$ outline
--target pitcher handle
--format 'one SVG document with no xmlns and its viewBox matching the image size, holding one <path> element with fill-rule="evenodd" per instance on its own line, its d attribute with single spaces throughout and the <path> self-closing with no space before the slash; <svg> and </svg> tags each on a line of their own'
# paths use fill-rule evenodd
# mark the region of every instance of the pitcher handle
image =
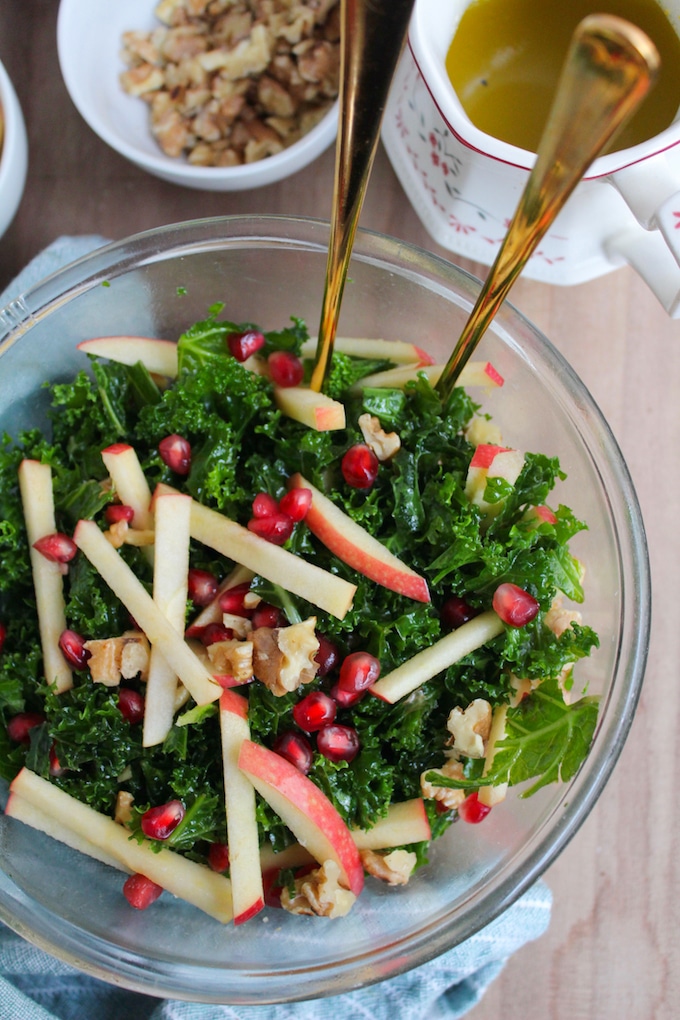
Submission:
<svg viewBox="0 0 680 1020">
<path fill-rule="evenodd" d="M 627 262 L 647 284 L 671 318 L 676 319 L 680 318 L 680 271 L 674 254 L 669 248 L 659 230 L 645 230 L 638 226 L 634 225 L 610 237 L 605 243 L 605 251 L 609 259 L 615 263 L 623 261 Z"/>
<path fill-rule="evenodd" d="M 680 317 L 677 293 L 680 289 L 680 177 L 670 164 L 664 152 L 615 172 L 606 179 L 620 194 L 647 236 L 634 230 L 625 231 L 610 240 L 609 247 L 612 252 L 619 251 L 622 257 L 633 265 L 655 292 L 668 312 L 674 317 Z"/>
</svg>

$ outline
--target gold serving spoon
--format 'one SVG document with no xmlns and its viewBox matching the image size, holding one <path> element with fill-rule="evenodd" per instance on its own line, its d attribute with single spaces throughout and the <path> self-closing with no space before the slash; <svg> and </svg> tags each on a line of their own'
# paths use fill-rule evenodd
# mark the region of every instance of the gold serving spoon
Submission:
<svg viewBox="0 0 680 1020">
<path fill-rule="evenodd" d="M 637 108 L 656 78 L 660 61 L 655 45 L 641 30 L 616 16 L 595 14 L 585 18 L 576 29 L 564 66 L 553 105 L 539 146 L 536 161 L 505 238 L 457 344 L 435 386 L 443 400 L 449 396 L 460 373 L 527 261 L 593 160 Z"/>
<path fill-rule="evenodd" d="M 341 63 L 338 136 L 336 148 L 335 175 L 330 237 L 325 286 L 315 361 L 310 384 L 312 390 L 320 391 L 330 364 L 344 286 L 358 221 L 379 139 L 380 127 L 390 85 L 405 42 L 414 0 L 341 0 Z"/>
</svg>

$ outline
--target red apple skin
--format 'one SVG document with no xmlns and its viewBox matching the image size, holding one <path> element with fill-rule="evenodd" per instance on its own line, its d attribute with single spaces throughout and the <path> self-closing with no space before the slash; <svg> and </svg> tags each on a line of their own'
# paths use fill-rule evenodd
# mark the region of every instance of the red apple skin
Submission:
<svg viewBox="0 0 680 1020">
<path fill-rule="evenodd" d="M 333 805 L 316 785 L 287 760 L 269 749 L 250 741 L 244 740 L 239 757 L 239 767 L 249 776 L 263 796 L 262 787 L 275 791 L 289 803 L 295 814 L 303 816 L 332 846 L 351 891 L 358 896 L 364 886 L 364 872 L 360 856 L 349 829 Z M 283 819 L 302 843 L 306 842 L 300 825 L 296 825 L 294 819 Z"/>
<path fill-rule="evenodd" d="M 479 444 L 476 448 L 470 463 L 470 467 L 486 468 L 490 467 L 497 454 L 506 452 L 510 452 L 508 448 L 492 444 Z"/>
<path fill-rule="evenodd" d="M 504 378 L 495 368 L 490 362 L 487 362 L 485 366 L 484 370 L 490 381 L 494 385 L 499 387 L 504 385 Z"/>
<path fill-rule="evenodd" d="M 224 711 L 228 711 L 244 720 L 248 719 L 248 700 L 241 695 L 231 690 L 225 689 L 220 697 L 220 709 Z"/>
<path fill-rule="evenodd" d="M 241 775 L 234 758 L 236 744 L 245 733 L 249 733 L 248 720 L 248 700 L 232 690 L 224 690 L 220 697 L 220 713 L 240 721 L 235 728 L 229 727 L 231 735 L 227 738 L 223 733 L 223 740 L 228 739 L 228 762 L 225 758 L 225 785 L 229 783 L 232 796 L 231 803 L 228 794 L 226 798 L 228 812 L 234 810 L 238 812 L 240 840 L 236 838 L 227 813 L 227 830 L 230 849 L 232 889 L 241 895 L 231 895 L 235 906 L 240 908 L 234 915 L 234 924 L 238 926 L 251 918 L 264 908 L 264 896 L 259 865 L 255 795 L 246 777 Z M 246 786 L 248 793 L 246 804 L 238 793 L 240 786 Z M 245 888 L 249 894 L 244 893 L 244 886 L 236 887 L 238 881 L 246 883 Z M 242 817 L 243 810 L 249 812 Z"/>
<path fill-rule="evenodd" d="M 433 357 L 427 352 L 414 344 L 414 350 L 417 357 L 417 364 L 420 366 L 432 365 L 435 363 Z"/>
<path fill-rule="evenodd" d="M 265 902 L 264 898 L 259 899 L 247 910 L 239 914 L 234 916 L 234 925 L 237 926 L 246 922 L 263 910 L 265 906 Z"/>
<path fill-rule="evenodd" d="M 369 549 L 363 549 L 360 544 L 344 533 L 340 524 L 336 524 L 319 505 L 326 502 L 326 498 L 298 473 L 289 479 L 289 488 L 302 487 L 312 489 L 312 502 L 304 521 L 315 536 L 336 556 L 361 574 L 391 590 L 420 602 L 430 602 L 429 590 L 425 579 L 400 562 L 385 549 L 385 559 L 381 558 L 379 549 L 375 554 Z M 329 509 L 337 513 L 342 524 L 346 516 L 343 511 L 333 505 Z M 348 518 L 349 526 L 353 531 L 355 526 L 361 534 L 365 531 Z M 366 531 L 365 533 L 370 543 L 376 542 Z"/>
<path fill-rule="evenodd" d="M 117 456 L 125 453 L 131 449 L 130 445 L 122 442 L 117 442 L 104 449 L 101 451 L 102 455 L 107 454 Z"/>
</svg>

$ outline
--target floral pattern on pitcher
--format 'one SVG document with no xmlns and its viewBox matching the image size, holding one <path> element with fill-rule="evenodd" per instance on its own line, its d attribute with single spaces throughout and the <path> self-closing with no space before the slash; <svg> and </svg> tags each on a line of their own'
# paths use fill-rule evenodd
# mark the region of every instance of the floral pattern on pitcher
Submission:
<svg viewBox="0 0 680 1020">
<path fill-rule="evenodd" d="M 476 253 L 485 262 L 490 262 L 489 248 L 498 250 L 510 223 L 507 217 L 501 217 L 488 205 L 465 198 L 457 182 L 469 169 L 464 157 L 465 147 L 456 137 L 435 109 L 422 77 L 415 63 L 411 60 L 404 73 L 400 89 L 396 81 L 398 91 L 392 115 L 394 125 L 403 143 L 412 170 L 420 187 L 432 208 L 444 217 L 447 233 L 452 238 L 450 247 L 456 251 L 457 244 L 454 238 L 463 238 L 486 248 L 487 254 Z M 550 265 L 564 261 L 566 256 L 558 250 L 565 238 L 547 234 L 543 248 L 533 254 L 532 259 Z M 467 245 L 463 254 L 474 257 Z M 435 238 L 446 247 L 448 242 Z"/>
</svg>

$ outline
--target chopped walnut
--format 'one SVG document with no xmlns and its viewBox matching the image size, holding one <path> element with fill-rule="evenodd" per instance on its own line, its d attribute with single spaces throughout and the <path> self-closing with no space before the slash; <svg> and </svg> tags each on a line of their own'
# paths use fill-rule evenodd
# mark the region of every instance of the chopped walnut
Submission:
<svg viewBox="0 0 680 1020">
<path fill-rule="evenodd" d="M 122 58 L 127 66 L 119 78 L 125 91 L 148 102 L 152 134 L 163 151 L 171 157 L 185 156 L 190 164 L 204 166 L 232 166 L 263 159 L 294 143 L 318 122 L 339 95 L 339 0 L 161 0 L 155 11 L 161 24 L 150 32 L 126 31 L 122 36 Z"/>
<path fill-rule="evenodd" d="M 319 667 L 314 658 L 319 648 L 319 642 L 315 632 L 316 618 L 312 617 L 300 623 L 280 628 L 259 627 L 252 631 L 253 653 L 253 675 L 262 682 L 277 696 L 281 696 L 313 680 Z"/>
<path fill-rule="evenodd" d="M 366 444 L 374 451 L 379 461 L 384 462 L 393 457 L 401 447 L 400 436 L 396 432 L 386 433 L 381 427 L 379 419 L 369 413 L 363 413 L 357 420 Z"/>
<path fill-rule="evenodd" d="M 360 850 L 360 857 L 365 870 L 369 874 L 385 882 L 391 886 L 403 885 L 407 884 L 414 869 L 417 859 L 417 854 L 401 849 L 385 853 L 380 853 L 370 850 Z"/>
<path fill-rule="evenodd" d="M 340 868 L 334 860 L 328 860 L 319 868 L 294 881 L 295 891 L 292 897 L 288 888 L 284 888 L 281 895 L 281 905 L 288 911 L 294 914 L 323 916 L 333 918 L 347 915 L 356 898 L 352 892 L 340 885 Z"/>
<path fill-rule="evenodd" d="M 248 640 L 229 639 L 229 640 L 215 642 L 207 646 L 207 653 L 214 673 L 233 676 L 238 683 L 245 683 L 252 679 L 253 673 L 253 643 Z"/>
<path fill-rule="evenodd" d="M 581 624 L 582 620 L 582 614 L 577 610 L 564 609 L 561 605 L 560 599 L 554 601 L 551 607 L 545 615 L 544 620 L 547 627 L 559 638 L 573 623 Z"/>
<path fill-rule="evenodd" d="M 224 626 L 232 631 L 234 636 L 240 639 L 244 639 L 249 638 L 253 628 L 250 619 L 235 614 L 227 613 L 222 613 L 222 621 Z"/>
<path fill-rule="evenodd" d="M 449 810 L 457 809 L 465 799 L 467 794 L 464 789 L 454 789 L 433 784 L 425 779 L 425 775 L 430 772 L 434 772 L 451 779 L 461 780 L 465 778 L 462 764 L 454 759 L 448 759 L 441 769 L 429 769 L 421 775 L 420 780 L 421 791 L 424 798 L 437 800 L 444 807 Z"/>
<path fill-rule="evenodd" d="M 453 737 L 453 747 L 456 752 L 472 758 L 480 758 L 484 756 L 485 750 L 485 743 L 488 738 L 491 726 L 492 716 L 491 704 L 482 699 L 474 699 L 464 711 L 459 707 L 455 707 L 450 713 L 447 722 L 447 728 Z"/>
<path fill-rule="evenodd" d="M 143 63 L 132 67 L 121 74 L 121 83 L 126 92 L 135 96 L 141 96 L 145 94 L 162 88 L 165 80 L 162 70 L 157 66 L 147 63 Z"/>
<path fill-rule="evenodd" d="M 132 820 L 132 807 L 134 800 L 133 795 L 128 791 L 120 790 L 117 795 L 115 808 L 114 821 L 121 825 L 126 825 Z"/>
<path fill-rule="evenodd" d="M 125 519 L 112 523 L 108 530 L 104 532 L 106 538 L 114 548 L 120 548 L 122 545 L 127 544 L 139 547 L 153 545 L 155 541 L 155 532 L 151 529 L 140 529 L 130 528 L 129 524 Z"/>
<path fill-rule="evenodd" d="M 150 645 L 144 634 L 138 631 L 129 631 L 118 637 L 86 641 L 84 647 L 91 654 L 87 664 L 93 681 L 109 686 L 119 686 L 121 679 L 131 679 L 139 674 L 142 680 L 147 680 L 150 654 Z"/>
</svg>

